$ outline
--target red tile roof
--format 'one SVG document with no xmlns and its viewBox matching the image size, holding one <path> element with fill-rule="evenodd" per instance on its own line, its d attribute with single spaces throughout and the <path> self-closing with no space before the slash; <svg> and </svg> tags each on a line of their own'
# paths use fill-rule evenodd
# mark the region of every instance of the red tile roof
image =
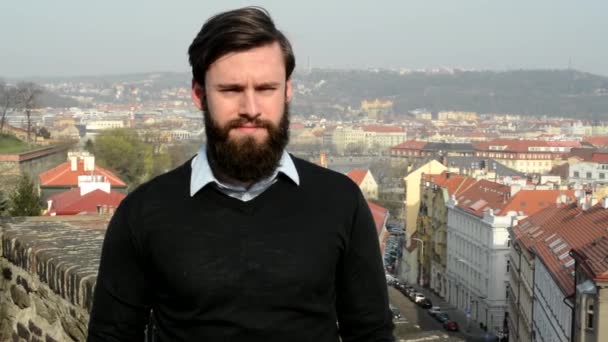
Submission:
<svg viewBox="0 0 608 342">
<path fill-rule="evenodd" d="M 571 249 L 578 249 L 599 238 L 607 235 L 606 224 L 608 220 L 608 209 L 603 209 L 600 203 L 588 209 L 584 210 L 575 203 L 568 204 L 554 204 L 521 221 L 513 229 L 516 241 L 533 253 L 537 255 L 550 272 L 564 294 L 568 296 L 574 293 L 574 279 L 572 275 L 574 262 L 568 253 Z"/>
<path fill-rule="evenodd" d="M 589 136 L 587 137 L 583 137 L 582 141 L 587 142 L 597 147 L 608 147 L 608 136 Z"/>
<path fill-rule="evenodd" d="M 347 176 L 353 180 L 357 185 L 361 185 L 362 182 L 369 171 L 365 169 L 353 169 L 347 173 Z"/>
<path fill-rule="evenodd" d="M 592 278 L 595 281 L 600 281 L 604 282 L 608 281 L 608 230 L 605 235 L 579 248 L 574 249 L 573 254 L 576 260 L 583 266 L 581 269 L 586 272 L 588 277 Z"/>
<path fill-rule="evenodd" d="M 599 163 L 608 163 L 608 153 L 596 152 L 592 155 L 591 161 Z"/>
<path fill-rule="evenodd" d="M 78 176 L 92 175 L 91 174 L 104 176 L 111 185 L 113 187 L 126 187 L 126 184 L 118 177 L 109 171 L 96 165 L 94 167 L 94 171 L 84 171 L 84 160 L 78 160 L 76 172 L 71 170 L 71 162 L 69 161 L 62 164 L 50 170 L 41 173 L 39 177 L 40 181 L 40 186 L 71 186 L 75 187 L 78 186 Z"/>
<path fill-rule="evenodd" d="M 420 150 L 424 148 L 428 142 L 412 140 L 409 140 L 399 144 L 391 147 L 391 149 L 413 149 Z"/>
<path fill-rule="evenodd" d="M 368 205 L 373 217 L 376 227 L 376 228 L 378 236 L 381 232 L 384 226 L 385 221 L 388 217 L 389 213 L 388 209 L 369 201 L 367 201 Z"/>
<path fill-rule="evenodd" d="M 571 201 L 575 200 L 575 190 L 520 190 L 509 200 L 508 204 L 504 207 L 503 212 L 514 211 L 526 216 L 532 215 L 542 209 L 555 204 L 559 196 L 564 195 Z"/>
<path fill-rule="evenodd" d="M 557 141 L 547 141 L 547 143 L 549 146 L 558 147 L 581 147 L 581 145 L 579 141 L 563 141 L 559 140 Z"/>
<path fill-rule="evenodd" d="M 503 209 L 508 203 L 510 196 L 510 187 L 483 179 L 468 188 L 467 190 L 459 194 L 456 198 L 458 202 L 457 206 L 463 210 L 479 217 L 483 217 L 485 209 L 493 209 L 496 215 L 504 215 Z"/>
<path fill-rule="evenodd" d="M 474 143 L 474 147 L 476 150 L 489 151 L 497 151 L 499 150 L 490 150 L 490 146 L 504 146 L 504 149 L 499 151 L 515 152 L 532 152 L 529 147 L 581 147 L 580 142 L 576 141 L 556 141 L 534 140 L 503 139 L 494 139 L 494 140 L 482 142 Z"/>
<path fill-rule="evenodd" d="M 470 177 L 464 175 L 456 174 L 445 171 L 440 174 L 424 174 L 425 180 L 427 181 L 431 181 L 438 186 L 447 189 L 448 195 L 457 195 L 466 190 L 477 181 Z"/>
<path fill-rule="evenodd" d="M 89 214 L 97 214 L 97 207 L 98 205 L 111 207 L 115 209 L 126 196 L 125 194 L 119 192 L 113 191 L 109 193 L 99 189 L 92 191 L 81 196 L 80 193 L 80 188 L 75 188 L 70 190 L 53 195 L 47 199 L 53 201 L 48 214 L 54 213 L 57 215 L 75 215 L 84 213 Z"/>
</svg>

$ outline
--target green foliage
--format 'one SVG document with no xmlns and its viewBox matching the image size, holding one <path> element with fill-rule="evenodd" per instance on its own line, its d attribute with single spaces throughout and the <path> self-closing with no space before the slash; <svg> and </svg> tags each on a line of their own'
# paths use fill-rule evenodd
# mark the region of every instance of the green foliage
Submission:
<svg viewBox="0 0 608 342">
<path fill-rule="evenodd" d="M 50 139 L 51 137 L 51 135 L 49 131 L 44 127 L 42 127 L 38 132 L 39 135 L 45 139 Z"/>
<path fill-rule="evenodd" d="M 166 148 L 162 148 L 156 133 L 149 131 L 140 136 L 134 129 L 120 128 L 102 131 L 96 138 L 95 142 L 86 141 L 85 148 L 89 151 L 93 152 L 99 164 L 115 172 L 132 188 L 152 178 L 168 171 L 180 165 L 193 155 L 196 151 L 198 144 L 173 145 Z"/>
<path fill-rule="evenodd" d="M 93 151 L 99 164 L 115 172 L 132 187 L 142 183 L 146 174 L 146 166 L 151 164 L 145 159 L 150 158 L 152 152 L 150 146 L 143 143 L 135 130 L 123 128 L 119 128 L 101 131 L 97 137 L 93 146 Z"/>
<path fill-rule="evenodd" d="M 0 133 L 0 154 L 9 154 L 25 152 L 31 148 L 27 144 L 11 134 L 4 133 Z"/>
<path fill-rule="evenodd" d="M 562 116 L 598 119 L 606 119 L 608 114 L 608 78 L 572 70 L 520 70 L 503 72 L 483 71 L 479 72 L 457 71 L 452 74 L 428 74 L 420 72 L 402 75 L 389 70 L 376 72 L 360 70 L 341 71 L 331 70 L 317 70 L 309 75 L 298 75 L 296 81 L 313 90 L 309 93 L 298 95 L 293 108 L 293 112 L 306 113 L 337 113 L 329 104 L 359 108 L 362 100 L 378 98 L 393 100 L 396 114 L 406 114 L 410 109 L 425 108 L 431 111 L 454 110 L 472 111 L 480 113 L 507 113 L 535 115 Z"/>
<path fill-rule="evenodd" d="M 20 177 L 16 190 L 10 195 L 11 207 L 9 211 L 11 216 L 36 216 L 40 215 L 41 209 L 40 198 L 36 187 L 29 175 L 25 174 Z"/>
<path fill-rule="evenodd" d="M 91 153 L 94 153 L 94 144 L 91 139 L 87 139 L 85 143 L 84 148 L 85 150 Z"/>
</svg>

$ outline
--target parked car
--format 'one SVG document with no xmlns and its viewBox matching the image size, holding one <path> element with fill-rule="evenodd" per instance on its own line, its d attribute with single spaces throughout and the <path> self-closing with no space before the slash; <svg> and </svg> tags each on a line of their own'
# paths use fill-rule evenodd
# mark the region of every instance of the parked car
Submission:
<svg viewBox="0 0 608 342">
<path fill-rule="evenodd" d="M 390 274 L 386 274 L 386 279 L 387 285 L 394 285 L 397 281 L 397 279 L 391 275 Z"/>
<path fill-rule="evenodd" d="M 434 316 L 439 312 L 441 312 L 441 308 L 438 306 L 432 306 L 428 311 L 428 312 L 430 316 Z"/>
<path fill-rule="evenodd" d="M 439 311 L 441 312 L 436 313 L 434 317 L 435 317 L 435 319 L 441 323 L 443 323 L 446 321 L 450 320 L 449 317 L 448 313 L 444 311 Z"/>
<path fill-rule="evenodd" d="M 427 298 L 424 298 L 424 299 L 417 302 L 417 304 L 421 307 L 425 309 L 431 308 L 433 306 L 431 301 Z"/>
<path fill-rule="evenodd" d="M 414 296 L 414 302 L 418 303 L 419 302 L 427 298 L 421 293 L 416 293 Z"/>
<path fill-rule="evenodd" d="M 459 329 L 459 327 L 456 321 L 448 320 L 443 323 L 444 330 L 445 329 L 449 331 L 458 331 Z"/>
<path fill-rule="evenodd" d="M 406 293 L 407 285 L 400 283 L 393 286 L 401 293 L 405 295 Z"/>
<path fill-rule="evenodd" d="M 393 315 L 393 319 L 399 319 L 401 318 L 401 314 L 399 309 L 390 304 L 389 303 L 389 307 Z"/>
</svg>

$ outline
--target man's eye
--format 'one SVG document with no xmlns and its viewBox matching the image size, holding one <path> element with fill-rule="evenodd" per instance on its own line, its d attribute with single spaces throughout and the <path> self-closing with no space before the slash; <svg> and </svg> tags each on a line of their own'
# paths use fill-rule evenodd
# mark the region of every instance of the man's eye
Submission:
<svg viewBox="0 0 608 342">
<path fill-rule="evenodd" d="M 239 90 L 240 89 L 232 88 L 228 88 L 226 89 L 222 89 L 221 92 L 228 93 L 238 92 Z"/>
</svg>

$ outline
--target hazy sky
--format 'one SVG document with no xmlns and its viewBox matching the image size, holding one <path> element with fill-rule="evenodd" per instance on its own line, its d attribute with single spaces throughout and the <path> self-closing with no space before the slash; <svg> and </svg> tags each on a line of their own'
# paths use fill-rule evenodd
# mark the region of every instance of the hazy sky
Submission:
<svg viewBox="0 0 608 342">
<path fill-rule="evenodd" d="M 313 67 L 356 68 L 380 67 L 429 68 L 442 66 L 487 69 L 567 68 L 570 60 L 574 68 L 608 76 L 608 0 L 400 0 L 352 1 L 314 0 L 299 1 L 283 0 L 254 2 L 222 0 L 173 1 L 115 0 L 92 1 L 74 0 L 41 0 L 17 1 L 1 0 L 0 5 L 0 77 L 66 76 L 161 71 L 188 71 L 187 47 L 206 19 L 217 12 L 246 5 L 262 5 L 270 11 L 277 24 L 293 42 L 299 68 L 306 67 L 309 57 Z"/>
</svg>

